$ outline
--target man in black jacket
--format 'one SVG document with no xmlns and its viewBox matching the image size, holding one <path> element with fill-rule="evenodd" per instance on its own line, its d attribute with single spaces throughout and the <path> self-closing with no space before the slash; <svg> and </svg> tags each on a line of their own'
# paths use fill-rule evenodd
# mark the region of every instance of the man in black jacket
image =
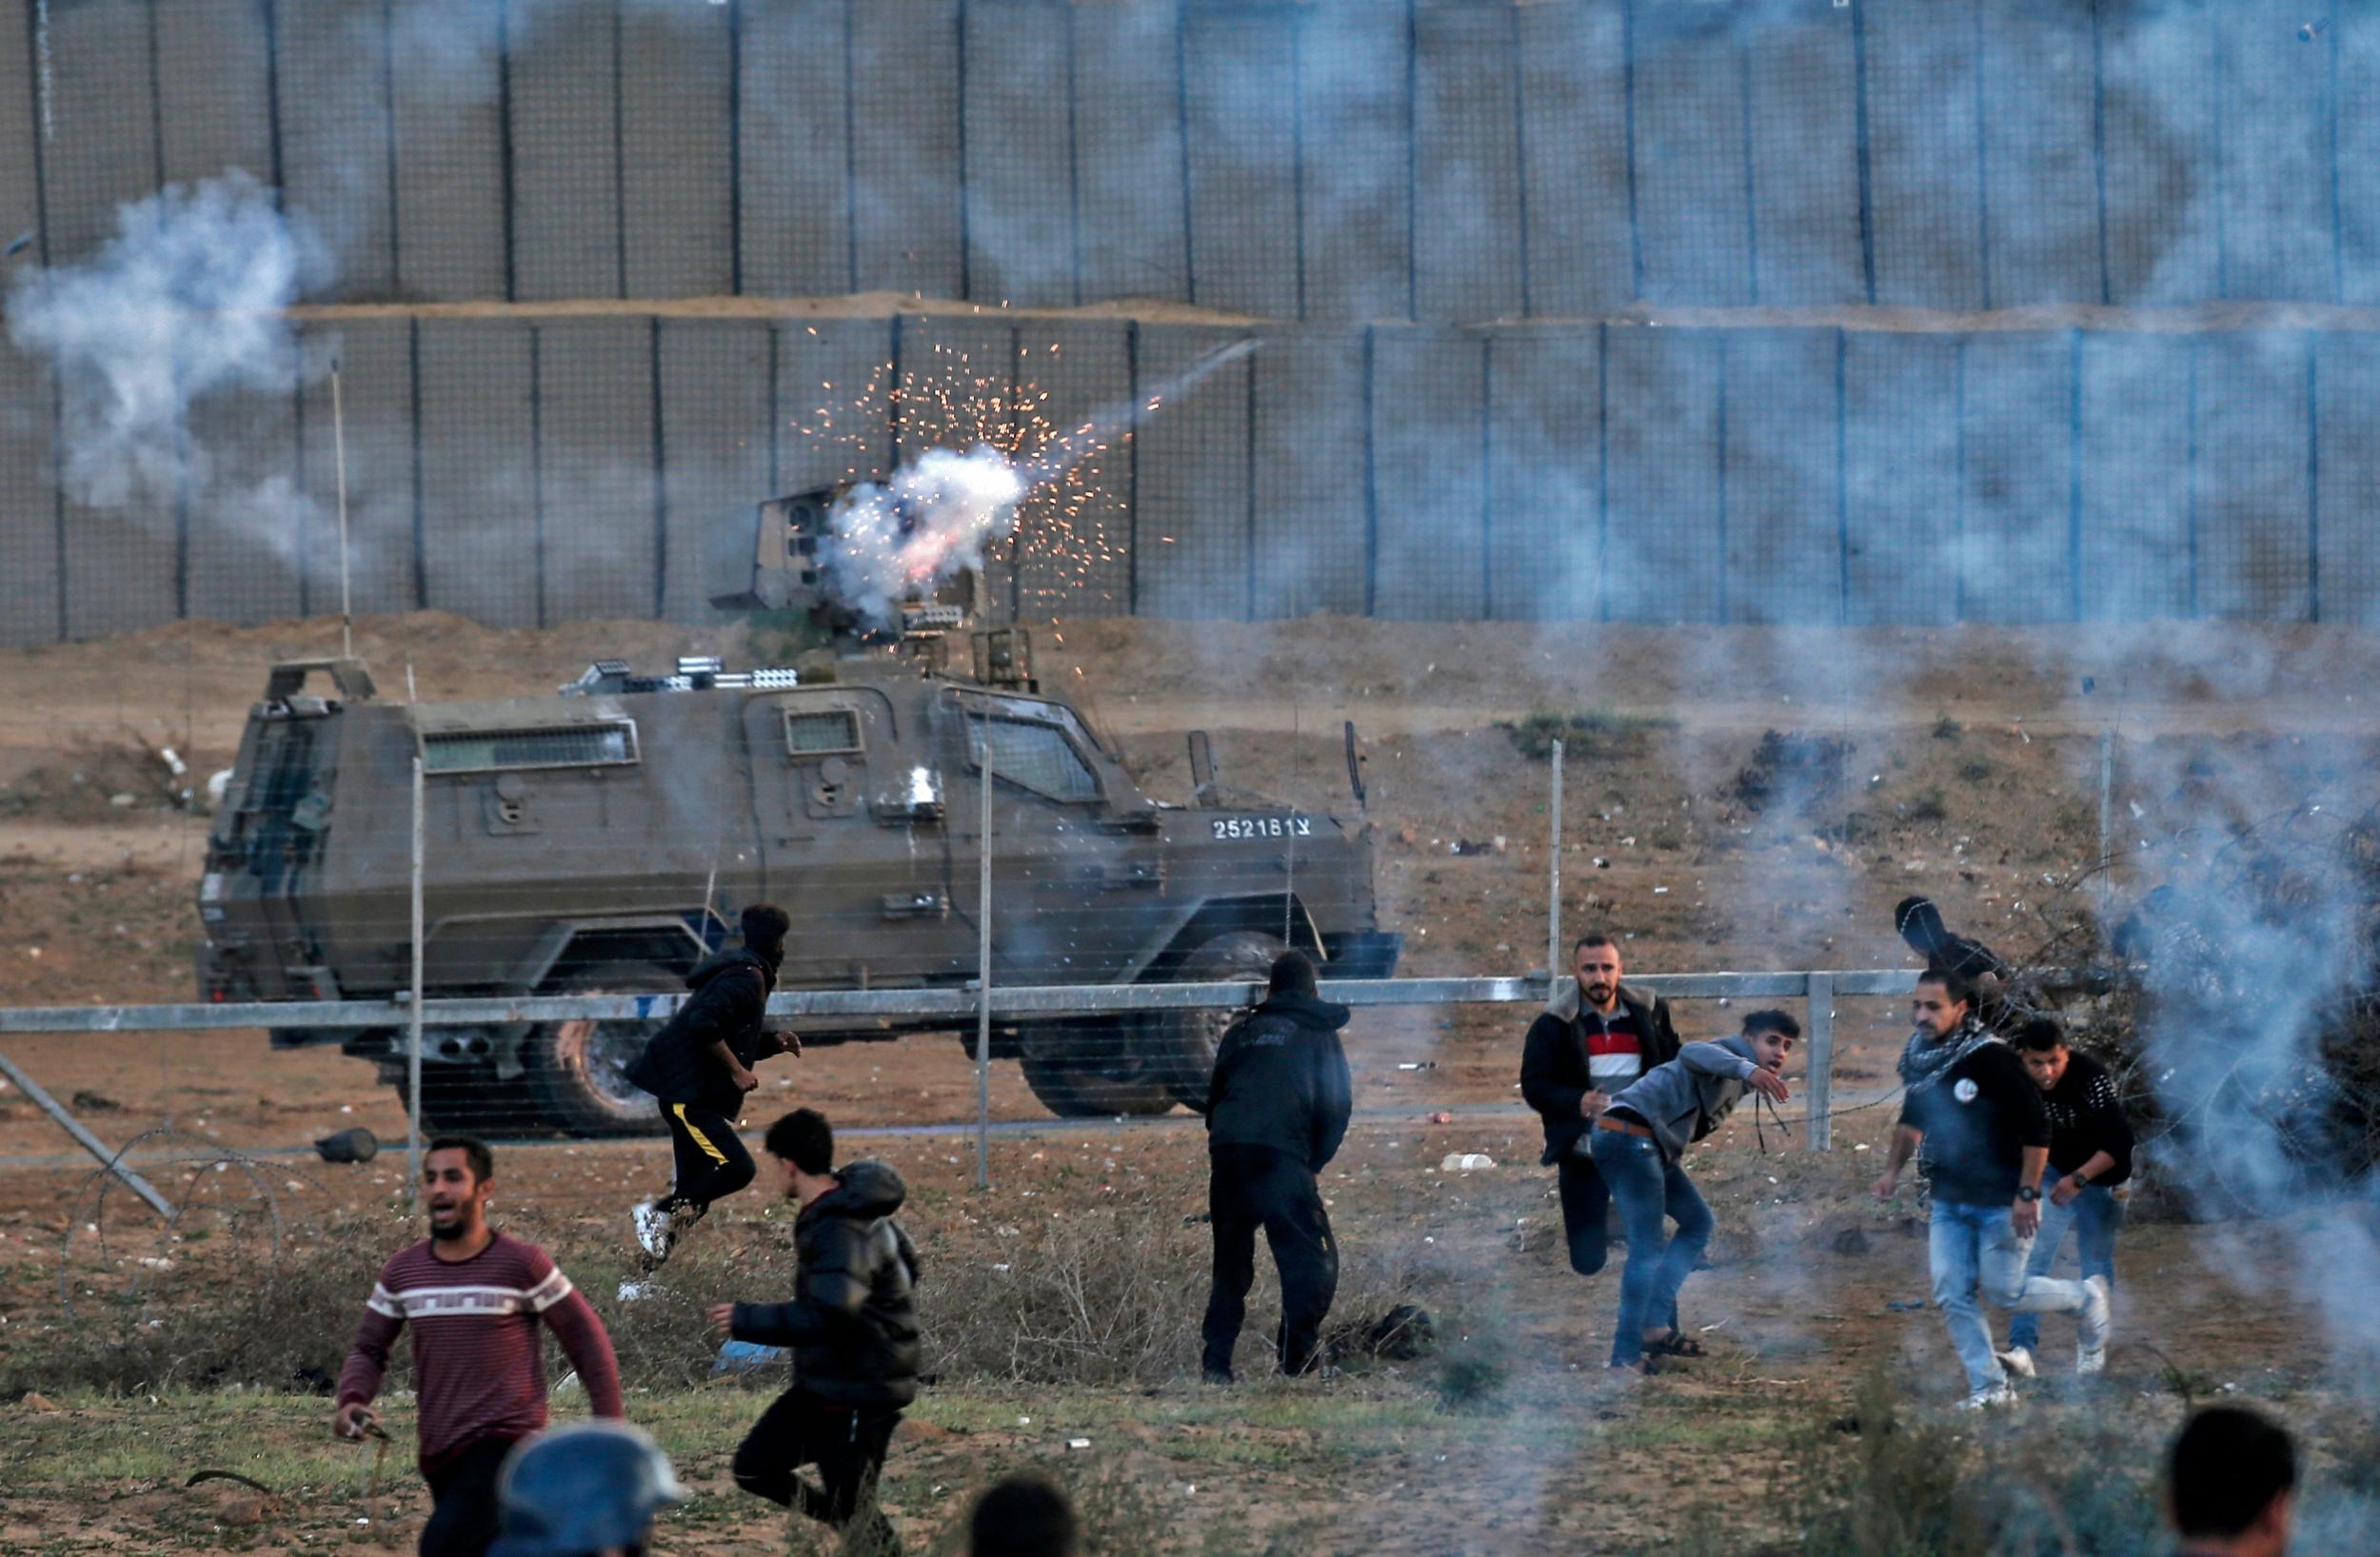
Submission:
<svg viewBox="0 0 2380 1557">
<path fill-rule="evenodd" d="M 2027 1275 L 2049 1275 L 2070 1226 L 2075 1233 L 2080 1272 L 2085 1278 L 2101 1277 L 2112 1291 L 2114 1247 L 2125 1209 L 2117 1190 L 2129 1179 L 2134 1137 L 2112 1075 L 2098 1060 L 2071 1049 L 2063 1027 L 2053 1017 L 2027 1020 L 2012 1041 L 2016 1054 L 2043 1094 L 2053 1132 L 2040 1224 L 2027 1268 Z M 2019 1311 L 2010 1323 L 2008 1350 L 1998 1354 L 2004 1369 L 2021 1377 L 2033 1377 L 2040 1324 L 2035 1313 Z"/>
<path fill-rule="evenodd" d="M 1570 1264 L 1581 1275 L 1595 1275 L 1606 1263 L 1609 1193 L 1592 1157 L 1591 1125 L 1615 1094 L 1677 1054 L 1681 1045 L 1665 1000 L 1623 985 L 1620 951 L 1610 936 L 1595 933 L 1575 942 L 1572 976 L 1557 981 L 1548 1003 L 1527 1031 L 1519 1078 L 1524 1100 L 1541 1115 L 1545 1143 L 1541 1163 L 1555 1165 Z"/>
<path fill-rule="evenodd" d="M 1343 1140 L 1352 1107 L 1352 1081 L 1338 1032 L 1350 1018 L 1347 1008 L 1319 1000 L 1314 964 L 1302 954 L 1289 950 L 1273 962 L 1265 1001 L 1225 1034 L 1212 1075 L 1205 1120 L 1210 1139 L 1210 1207 L 1214 1248 L 1212 1287 L 1202 1327 L 1204 1373 L 1209 1382 L 1231 1383 L 1233 1355 L 1254 1275 L 1254 1235 L 1260 1226 L 1272 1250 L 1282 1289 L 1282 1322 L 1277 1343 L 1283 1373 L 1299 1375 L 1317 1368 L 1319 1330 L 1336 1291 L 1339 1261 L 1316 1178 Z"/>
<path fill-rule="evenodd" d="M 791 1349 L 795 1383 L 763 1413 L 734 1455 L 732 1472 L 741 1488 L 837 1527 L 843 1552 L 898 1552 L 898 1538 L 873 1498 L 873 1487 L 902 1411 L 915 1397 L 921 1355 L 913 1294 L 919 1272 L 917 1251 L 893 1216 L 905 1199 L 905 1187 L 890 1166 L 870 1159 L 834 1171 L 832 1128 L 821 1114 L 803 1108 L 774 1122 L 764 1141 L 780 1173 L 783 1195 L 802 1207 L 794 1228 L 799 1265 L 795 1299 L 783 1304 L 719 1304 L 708 1311 L 715 1329 L 735 1340 Z M 814 1462 L 820 1468 L 823 1489 L 805 1483 L 797 1469 Z"/>
<path fill-rule="evenodd" d="M 1986 1026 L 2006 1032 L 2012 1018 L 2007 1009 L 2007 988 L 2012 971 L 1995 951 L 1980 941 L 1949 931 L 1936 904 L 1920 895 L 1903 898 L 1894 909 L 1895 929 L 1912 951 L 1924 959 L 1928 971 L 1956 974 L 1973 989 L 1975 1015 Z"/>
<path fill-rule="evenodd" d="M 774 904 L 753 904 L 741 915 L 744 944 L 707 957 L 686 978 L 693 993 L 625 1073 L 631 1082 L 657 1096 L 671 1138 L 676 1169 L 671 1192 L 637 1206 L 632 1214 L 645 1271 L 666 1261 L 679 1236 L 704 1214 L 711 1203 L 744 1188 L 754 1179 L 754 1164 L 736 1135 L 734 1122 L 743 1111 L 744 1097 L 759 1084 L 750 1067 L 774 1054 L 802 1052 L 798 1037 L 764 1029 L 765 1007 L 783 956 L 790 918 Z"/>
</svg>

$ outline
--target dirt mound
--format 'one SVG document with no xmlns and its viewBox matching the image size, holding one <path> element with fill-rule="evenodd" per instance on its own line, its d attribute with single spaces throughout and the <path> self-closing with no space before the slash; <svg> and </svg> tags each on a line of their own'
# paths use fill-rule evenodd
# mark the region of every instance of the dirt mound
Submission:
<svg viewBox="0 0 2380 1557">
<path fill-rule="evenodd" d="M 121 819 L 126 812 L 188 809 L 192 799 L 193 781 L 187 763 L 176 753 L 172 761 L 167 759 L 168 748 L 154 748 L 136 739 L 104 739 L 86 737 L 76 739 L 52 760 L 38 763 L 0 788 L 0 817 L 70 823 L 102 823 Z"/>
</svg>

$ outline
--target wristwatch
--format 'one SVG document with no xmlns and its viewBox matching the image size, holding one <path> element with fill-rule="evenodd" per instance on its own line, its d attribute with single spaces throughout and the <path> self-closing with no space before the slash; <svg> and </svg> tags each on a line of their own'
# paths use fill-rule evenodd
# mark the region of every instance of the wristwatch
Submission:
<svg viewBox="0 0 2380 1557">
<path fill-rule="evenodd" d="M 2040 1201 L 2041 1193 L 2037 1188 L 2026 1186 L 2017 1190 L 2015 1198 L 2022 1203 L 2031 1203 Z"/>
</svg>

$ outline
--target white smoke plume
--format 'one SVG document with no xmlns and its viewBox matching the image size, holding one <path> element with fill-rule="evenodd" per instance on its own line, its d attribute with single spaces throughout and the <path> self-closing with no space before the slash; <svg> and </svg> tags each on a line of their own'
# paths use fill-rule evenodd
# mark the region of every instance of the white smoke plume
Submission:
<svg viewBox="0 0 2380 1557">
<path fill-rule="evenodd" d="M 898 624 L 902 600 L 917 598 L 964 568 L 982 568 L 986 547 L 1007 538 L 1015 530 L 1016 507 L 1033 484 L 1027 474 L 988 444 L 979 443 L 967 450 L 931 449 L 895 473 L 886 483 L 858 484 L 838 501 L 830 516 L 831 536 L 824 562 L 837 597 L 880 630 Z"/>
<path fill-rule="evenodd" d="M 62 483 L 77 502 L 108 510 L 187 500 L 227 510 L 230 495 L 212 492 L 212 460 L 188 435 L 192 403 L 212 392 L 236 389 L 289 391 L 307 375 L 287 309 L 306 287 L 328 279 L 327 253 L 307 222 L 284 216 L 268 188 L 235 170 L 188 187 L 175 186 L 119 210 L 117 234 L 88 259 L 66 268 L 27 272 L 10 286 L 7 308 L 10 336 L 19 349 L 54 365 L 63 396 Z"/>
</svg>

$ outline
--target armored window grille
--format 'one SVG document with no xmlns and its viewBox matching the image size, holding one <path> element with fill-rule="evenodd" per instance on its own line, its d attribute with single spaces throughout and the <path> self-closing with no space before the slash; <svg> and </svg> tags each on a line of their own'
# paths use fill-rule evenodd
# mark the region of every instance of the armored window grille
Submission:
<svg viewBox="0 0 2380 1557">
<path fill-rule="evenodd" d="M 1059 728 L 1040 723 L 1002 719 L 969 721 L 971 742 L 978 764 L 982 765 L 987 727 L 993 765 L 998 777 L 1062 801 L 1088 801 L 1100 797 L 1096 776 Z"/>
<path fill-rule="evenodd" d="M 795 758 L 859 753 L 863 749 L 858 714 L 847 708 L 812 711 L 789 711 L 784 715 L 787 750 Z"/>
<path fill-rule="evenodd" d="M 585 767 L 635 763 L 639 758 L 634 723 L 623 720 L 608 723 L 503 731 L 469 731 L 425 734 L 422 743 L 426 773 L 462 773 L 533 768 Z"/>
</svg>

